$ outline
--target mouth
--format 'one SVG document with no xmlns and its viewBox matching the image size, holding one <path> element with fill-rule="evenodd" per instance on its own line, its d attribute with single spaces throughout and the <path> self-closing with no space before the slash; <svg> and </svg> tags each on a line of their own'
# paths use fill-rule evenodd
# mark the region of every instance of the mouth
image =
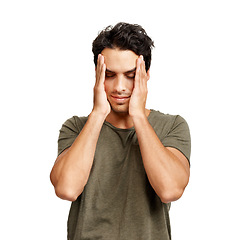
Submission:
<svg viewBox="0 0 243 240">
<path fill-rule="evenodd" d="M 111 95 L 111 97 L 115 102 L 122 103 L 126 101 L 131 97 L 129 96 L 121 96 Z"/>
</svg>

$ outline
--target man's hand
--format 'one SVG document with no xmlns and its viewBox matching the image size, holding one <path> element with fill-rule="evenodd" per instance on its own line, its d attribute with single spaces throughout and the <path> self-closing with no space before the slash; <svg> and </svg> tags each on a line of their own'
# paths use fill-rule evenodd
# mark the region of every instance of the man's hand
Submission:
<svg viewBox="0 0 243 240">
<path fill-rule="evenodd" d="M 148 90 L 147 87 L 147 82 L 149 78 L 149 74 L 150 73 L 146 72 L 145 65 L 145 63 L 143 59 L 143 56 L 140 56 L 137 60 L 136 72 L 133 92 L 132 93 L 129 105 L 129 115 L 133 117 L 144 115 L 145 115 L 145 108 Z"/>
<path fill-rule="evenodd" d="M 110 113 L 111 109 L 110 105 L 107 99 L 107 96 L 105 90 L 104 84 L 105 80 L 105 76 L 106 66 L 104 62 L 104 57 L 100 54 L 99 54 L 97 62 L 96 73 L 96 82 L 94 88 L 94 102 L 93 111 L 97 112 L 97 113 L 105 115 L 105 117 Z"/>
<path fill-rule="evenodd" d="M 104 56 L 99 55 L 97 63 L 96 74 L 96 82 L 94 88 L 94 104 L 93 109 L 87 121 L 79 134 L 71 146 L 58 156 L 51 173 L 51 180 L 55 188 L 55 192 L 60 198 L 72 201 L 75 201 L 82 192 L 89 178 L 94 158 L 97 142 L 105 119 L 111 110 L 104 87 L 105 75 L 106 67 L 104 63 Z"/>
</svg>

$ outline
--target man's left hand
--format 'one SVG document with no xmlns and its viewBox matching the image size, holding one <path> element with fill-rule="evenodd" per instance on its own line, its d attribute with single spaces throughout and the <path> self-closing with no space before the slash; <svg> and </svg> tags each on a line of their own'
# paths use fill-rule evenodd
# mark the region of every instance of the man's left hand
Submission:
<svg viewBox="0 0 243 240">
<path fill-rule="evenodd" d="M 145 108 L 148 90 L 147 87 L 147 82 L 149 79 L 149 69 L 146 73 L 145 64 L 142 54 L 137 60 L 136 69 L 136 73 L 134 83 L 134 88 L 131 97 L 129 105 L 129 115 L 133 117 L 144 115 L 145 115 Z"/>
</svg>

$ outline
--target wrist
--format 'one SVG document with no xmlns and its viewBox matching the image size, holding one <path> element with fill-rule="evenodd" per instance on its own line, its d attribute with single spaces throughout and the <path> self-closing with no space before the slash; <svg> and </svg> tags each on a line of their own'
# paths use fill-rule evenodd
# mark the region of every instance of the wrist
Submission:
<svg viewBox="0 0 243 240">
<path fill-rule="evenodd" d="M 145 111 L 137 112 L 137 114 L 131 115 L 131 116 L 133 120 L 133 122 L 135 122 L 148 121 L 148 117 L 151 111 L 152 110 L 146 109 L 143 110 Z"/>
<path fill-rule="evenodd" d="M 100 122 L 102 122 L 102 124 L 105 120 L 108 114 L 101 112 L 95 109 L 93 109 L 91 113 L 89 115 L 89 119 L 95 119 L 95 121 Z"/>
<path fill-rule="evenodd" d="M 142 113 L 138 113 L 136 114 L 131 116 L 134 123 L 135 125 L 135 123 L 147 120 L 147 116 L 146 116 L 145 112 L 140 112 Z"/>
<path fill-rule="evenodd" d="M 138 118 L 138 119 L 145 118 L 148 116 L 150 111 L 145 108 L 141 109 L 137 109 L 132 111 L 129 111 L 129 115 L 133 118 L 135 119 Z"/>
<path fill-rule="evenodd" d="M 106 118 L 110 112 L 110 108 L 109 105 L 107 109 L 94 106 L 91 113 L 94 115 L 98 116 L 96 117 L 101 117 Z"/>
</svg>

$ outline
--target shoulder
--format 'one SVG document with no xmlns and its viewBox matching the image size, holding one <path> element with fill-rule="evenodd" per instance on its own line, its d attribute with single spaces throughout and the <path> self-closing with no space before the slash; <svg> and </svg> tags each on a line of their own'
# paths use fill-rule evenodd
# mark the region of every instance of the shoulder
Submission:
<svg viewBox="0 0 243 240">
<path fill-rule="evenodd" d="M 66 149 L 70 147 L 78 135 L 81 131 L 87 120 L 87 117 L 83 117 L 73 116 L 65 121 L 62 126 L 59 133 L 58 144 L 58 155 L 59 155 Z"/>
<path fill-rule="evenodd" d="M 180 115 L 176 115 L 166 114 L 156 110 L 151 110 L 151 112 L 149 116 L 149 120 L 152 126 L 158 127 L 172 128 L 181 124 L 187 124 L 186 120 L 181 116 Z"/>
<path fill-rule="evenodd" d="M 176 139 L 178 140 L 183 139 L 186 141 L 190 141 L 190 132 L 189 127 L 186 121 L 182 116 L 178 115 L 165 114 L 160 112 L 160 111 L 151 110 L 149 121 L 151 125 L 161 140 L 165 141 L 165 139 Z"/>
<path fill-rule="evenodd" d="M 164 114 L 158 111 L 151 111 L 151 117 L 149 120 L 151 123 L 151 125 L 154 129 L 161 141 L 165 147 L 172 147 L 177 149 L 183 153 L 187 158 L 188 160 L 190 159 L 191 143 L 191 139 L 190 134 L 189 127 L 185 119 L 179 115 L 176 115 Z"/>
<path fill-rule="evenodd" d="M 88 118 L 89 117 L 79 117 L 75 115 L 75 116 L 72 117 L 68 119 L 63 123 L 62 128 L 62 129 L 64 128 L 68 128 L 68 129 L 73 131 L 76 132 L 80 132 L 85 124 Z"/>
</svg>

